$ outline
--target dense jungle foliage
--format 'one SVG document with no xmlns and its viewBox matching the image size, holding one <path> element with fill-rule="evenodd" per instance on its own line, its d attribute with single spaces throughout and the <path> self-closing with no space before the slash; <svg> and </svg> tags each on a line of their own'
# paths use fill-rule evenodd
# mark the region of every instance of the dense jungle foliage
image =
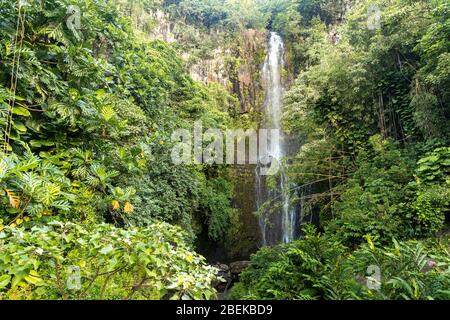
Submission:
<svg viewBox="0 0 450 320">
<path fill-rule="evenodd" d="M 288 245 L 262 250 L 253 257 L 251 266 L 242 276 L 242 281 L 234 288 L 233 297 L 249 299 L 449 299 L 450 274 L 448 236 L 448 226 L 450 206 L 450 91 L 449 53 L 450 43 L 450 4 L 445 1 L 395 1 L 377 1 L 382 14 L 381 26 L 372 31 L 366 26 L 370 3 L 362 1 L 352 8 L 343 22 L 337 24 L 329 17 L 337 17 L 324 1 L 292 1 L 287 12 L 278 13 L 273 20 L 273 27 L 296 26 L 284 30 L 285 37 L 295 43 L 292 47 L 293 57 L 298 60 L 299 76 L 286 95 L 284 122 L 292 134 L 302 136 L 303 146 L 297 156 L 292 159 L 289 174 L 298 186 L 313 186 L 313 192 L 304 199 L 297 191 L 298 200 L 306 201 L 310 211 L 321 217 L 314 230 L 307 226 L 303 239 Z M 372 275 L 371 264 L 381 269 L 378 290 L 368 289 L 365 278 Z M 314 17 L 309 16 L 301 7 L 308 2 L 317 4 Z"/>
<path fill-rule="evenodd" d="M 80 298 L 123 298 L 127 296 L 155 298 L 187 296 L 196 299 L 209 297 L 214 293 L 210 285 L 215 275 L 202 258 L 193 253 L 193 240 L 199 228 L 207 228 L 212 239 L 219 238 L 227 228 L 227 214 L 231 214 L 227 171 L 218 172 L 213 168 L 173 166 L 170 158 L 172 130 L 190 126 L 190 119 L 202 119 L 206 126 L 221 127 L 230 121 L 226 108 L 220 102 L 227 93 L 216 87 L 208 87 L 192 81 L 173 49 L 163 42 L 146 40 L 133 32 L 130 20 L 108 1 L 31 1 L 20 10 L 24 17 L 16 34 L 17 1 L 1 0 L 0 55 L 0 119 L 4 152 L 0 161 L 0 225 L 1 233 L 0 268 L 1 272 L 0 291 L 5 298 L 75 298 L 62 289 L 68 263 L 86 269 L 82 279 L 86 285 Z M 74 32 L 65 26 L 68 5 L 77 5 L 83 13 L 81 23 L 82 29 Z M 181 226 L 182 231 L 158 222 L 163 221 Z M 137 292 L 143 285 L 148 292 Z M 66 247 L 57 247 L 63 241 Z"/>
<path fill-rule="evenodd" d="M 381 0 L 377 1 L 315 0 L 0 0 L 0 237 L 0 299 L 216 299 L 217 271 L 196 251 L 199 240 L 223 244 L 236 234 L 239 209 L 235 205 L 235 172 L 232 166 L 199 164 L 174 166 L 171 159 L 173 131 L 180 128 L 192 130 L 194 121 L 202 121 L 204 128 L 250 127 L 247 115 L 239 113 L 239 94 L 218 83 L 193 81 L 181 54 L 186 51 L 200 61 L 211 54 L 213 48 L 224 43 L 237 50 L 239 36 L 244 30 L 275 31 L 282 36 L 286 46 L 286 76 L 290 81 L 285 97 L 284 126 L 302 147 L 290 160 L 287 174 L 296 187 L 291 190 L 293 202 L 303 202 L 311 222 L 302 224 L 302 237 L 290 244 L 261 248 L 228 296 L 235 299 L 450 299 L 450 249 L 449 245 L 450 181 L 450 4 L 444 0 Z M 149 37 L 157 22 L 153 14 L 158 9 L 183 26 L 174 44 Z M 381 9 L 380 28 L 368 28 L 368 12 L 374 3 Z M 80 27 L 69 28 L 70 6 L 80 8 Z M 234 51 L 225 59 L 237 73 L 242 59 Z M 382 277 L 376 278 L 369 266 L 378 266 Z M 299 191 L 306 185 L 312 191 L 307 195 Z"/>
</svg>

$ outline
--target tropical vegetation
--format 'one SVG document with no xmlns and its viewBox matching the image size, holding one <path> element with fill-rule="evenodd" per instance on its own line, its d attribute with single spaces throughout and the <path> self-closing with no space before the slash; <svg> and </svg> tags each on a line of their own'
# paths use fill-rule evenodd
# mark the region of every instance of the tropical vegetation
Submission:
<svg viewBox="0 0 450 320">
<path fill-rule="evenodd" d="M 266 53 L 244 39 L 243 33 L 253 29 L 266 36 L 270 30 L 282 36 L 286 46 L 285 87 L 283 126 L 301 147 L 287 161 L 286 175 L 295 187 L 290 192 L 294 203 L 302 203 L 303 213 L 300 238 L 292 243 L 260 248 L 227 297 L 237 299 L 450 299 L 450 52 L 450 4 L 444 0 L 241 0 L 0 0 L 0 299 L 217 299 L 218 270 L 199 253 L 203 241 L 229 251 L 242 232 L 241 209 L 236 204 L 238 180 L 233 165 L 196 164 L 176 166 L 172 163 L 173 132 L 181 128 L 192 132 L 195 121 L 201 121 L 204 128 L 258 127 L 262 104 L 258 74 Z M 222 58 L 229 80 L 225 85 L 214 81 L 195 81 L 189 68 Z M 176 39 L 168 42 L 153 37 L 161 21 L 161 11 Z M 371 25 L 371 9 L 379 8 L 380 24 Z M 303 186 L 310 186 L 309 195 L 297 191 Z M 250 101 L 254 108 L 242 107 Z"/>
</svg>

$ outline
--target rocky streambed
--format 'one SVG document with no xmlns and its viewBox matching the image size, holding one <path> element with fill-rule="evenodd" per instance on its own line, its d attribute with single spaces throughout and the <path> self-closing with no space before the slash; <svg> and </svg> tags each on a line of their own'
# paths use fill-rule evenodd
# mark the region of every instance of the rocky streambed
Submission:
<svg viewBox="0 0 450 320">
<path fill-rule="evenodd" d="M 218 281 L 215 285 L 215 287 L 218 292 L 218 300 L 225 300 L 229 291 L 233 286 L 237 282 L 239 282 L 240 274 L 250 265 L 250 261 L 238 261 L 227 264 L 219 263 L 212 265 L 219 270 L 218 275 L 223 281 Z"/>
</svg>

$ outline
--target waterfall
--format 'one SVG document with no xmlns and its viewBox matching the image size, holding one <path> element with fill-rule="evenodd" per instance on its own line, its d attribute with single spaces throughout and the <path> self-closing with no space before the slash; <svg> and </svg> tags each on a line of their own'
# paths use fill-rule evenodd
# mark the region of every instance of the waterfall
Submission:
<svg viewBox="0 0 450 320">
<path fill-rule="evenodd" d="M 255 187 L 256 191 L 256 204 L 259 211 L 267 211 L 263 214 L 260 212 L 259 224 L 261 232 L 263 245 L 274 245 L 281 242 L 288 243 L 294 241 L 297 219 L 296 208 L 291 206 L 290 199 L 290 184 L 282 165 L 277 182 L 277 190 L 274 191 L 268 190 L 266 178 L 260 175 L 259 165 L 256 171 Z M 268 47 L 268 53 L 262 71 L 262 75 L 265 88 L 266 99 L 264 108 L 266 121 L 263 125 L 268 129 L 279 129 L 281 138 L 275 142 L 269 141 L 268 149 L 266 152 L 273 160 L 281 163 L 283 158 L 287 155 L 287 147 L 284 136 L 282 132 L 282 121 L 283 105 L 282 101 L 284 88 L 283 83 L 282 71 L 284 68 L 284 58 L 285 50 L 283 42 L 280 36 L 273 32 L 270 35 Z M 266 206 L 269 208 L 262 207 L 268 201 L 272 201 Z M 280 203 L 279 208 L 275 206 L 276 202 Z M 271 214 L 267 214 L 268 209 L 272 210 Z M 273 201 L 275 199 L 279 201 Z"/>
<path fill-rule="evenodd" d="M 266 99 L 265 104 L 266 122 L 266 126 L 271 129 L 281 129 L 282 111 L 282 104 L 283 86 L 281 72 L 284 67 L 284 45 L 280 36 L 272 32 L 270 36 L 268 52 L 262 71 L 263 80 L 265 85 L 265 91 Z M 279 144 L 271 147 L 271 156 L 278 160 L 281 160 L 283 153 L 282 143 L 277 143 Z"/>
</svg>

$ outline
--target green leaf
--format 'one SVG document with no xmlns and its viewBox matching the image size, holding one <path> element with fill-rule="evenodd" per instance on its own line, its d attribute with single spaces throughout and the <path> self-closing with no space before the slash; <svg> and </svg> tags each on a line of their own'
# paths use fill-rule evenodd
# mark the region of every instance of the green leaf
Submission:
<svg viewBox="0 0 450 320">
<path fill-rule="evenodd" d="M 106 255 L 110 253 L 110 252 L 114 250 L 113 246 L 111 245 L 109 245 L 105 247 L 99 251 L 102 254 Z"/>
<path fill-rule="evenodd" d="M 26 108 L 22 107 L 14 107 L 12 110 L 13 113 L 17 115 L 29 117 L 28 116 L 32 115 L 31 114 Z"/>
<path fill-rule="evenodd" d="M 22 133 L 24 133 L 28 130 L 27 129 L 23 123 L 19 121 L 14 121 L 13 126 L 14 128 Z"/>
<path fill-rule="evenodd" d="M 54 142 L 47 140 L 32 140 L 29 142 L 32 147 L 34 147 L 39 148 L 43 146 L 54 146 L 55 144 Z"/>
<path fill-rule="evenodd" d="M 6 287 L 10 282 L 11 278 L 11 276 L 7 274 L 0 276 L 0 289 L 2 289 Z"/>
<path fill-rule="evenodd" d="M 16 273 L 13 278 L 12 281 L 11 287 L 14 288 L 16 288 L 25 278 L 28 275 L 27 272 L 23 271 L 19 271 L 21 272 Z"/>
</svg>

